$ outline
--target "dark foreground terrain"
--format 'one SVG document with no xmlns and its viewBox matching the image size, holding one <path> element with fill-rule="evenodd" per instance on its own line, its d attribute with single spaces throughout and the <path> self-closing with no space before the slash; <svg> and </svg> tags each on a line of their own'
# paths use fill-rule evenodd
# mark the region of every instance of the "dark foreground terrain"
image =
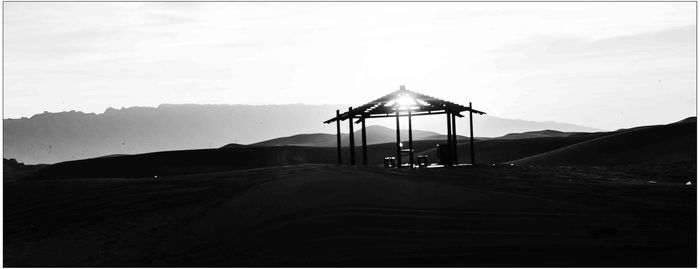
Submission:
<svg viewBox="0 0 700 269">
<path fill-rule="evenodd" d="M 165 176 L 111 179 L 4 180 L 4 266 L 286 266 L 629 266 L 696 267 L 696 197 L 695 162 L 685 162 L 658 166 L 481 166 L 408 170 L 327 165 L 299 165 Z"/>
</svg>

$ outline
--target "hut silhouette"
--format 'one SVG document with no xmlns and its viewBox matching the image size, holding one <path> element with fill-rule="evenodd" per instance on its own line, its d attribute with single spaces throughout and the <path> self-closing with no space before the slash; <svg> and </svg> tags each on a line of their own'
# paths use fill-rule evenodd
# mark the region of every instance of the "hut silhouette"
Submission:
<svg viewBox="0 0 700 269">
<path fill-rule="evenodd" d="M 473 109 L 470 101 L 468 107 L 419 93 L 408 90 L 402 85 L 399 90 L 393 92 L 358 107 L 349 107 L 347 112 L 342 113 L 336 109 L 336 116 L 324 122 L 326 125 L 336 121 L 337 139 L 338 164 L 342 164 L 342 156 L 340 126 L 340 121 L 349 120 L 350 165 L 355 165 L 355 145 L 353 128 L 355 123 L 362 123 L 362 165 L 368 165 L 365 121 L 370 118 L 396 117 L 396 154 L 397 168 L 402 166 L 401 156 L 404 151 L 409 153 L 409 164 L 412 168 L 415 161 L 413 143 L 411 117 L 420 116 L 445 114 L 447 127 L 446 148 L 440 151 L 442 159 L 447 160 L 444 164 L 450 166 L 458 164 L 457 151 L 456 117 L 463 118 L 462 112 L 468 111 L 469 115 L 470 135 L 470 149 L 471 165 L 475 164 L 472 113 L 482 115 L 487 113 Z M 408 117 L 408 148 L 402 148 L 401 143 L 399 117 Z"/>
</svg>

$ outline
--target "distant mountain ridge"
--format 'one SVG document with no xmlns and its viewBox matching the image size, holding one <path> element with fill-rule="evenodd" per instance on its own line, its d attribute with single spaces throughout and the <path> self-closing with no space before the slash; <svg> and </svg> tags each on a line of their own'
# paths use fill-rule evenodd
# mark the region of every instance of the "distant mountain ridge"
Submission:
<svg viewBox="0 0 700 269">
<path fill-rule="evenodd" d="M 496 139 L 524 139 L 528 138 L 549 137 L 565 137 L 580 134 L 585 134 L 582 132 L 564 132 L 553 130 L 544 130 L 540 131 L 535 131 L 519 133 L 511 133 L 501 137 L 495 138 Z"/>
<path fill-rule="evenodd" d="M 109 108 L 103 113 L 66 112 L 37 114 L 29 118 L 4 119 L 4 158 L 13 158 L 28 164 L 51 163 L 119 154 L 133 154 L 172 150 L 218 148 L 231 143 L 246 145 L 296 134 L 329 134 L 334 145 L 335 124 L 323 124 L 322 122 L 332 117 L 341 105 L 200 105 L 186 104 L 180 105 L 164 104 L 157 107 L 134 107 L 118 109 Z M 599 129 L 556 122 L 537 122 L 505 119 L 486 115 L 474 117 L 475 137 L 496 137 L 511 133 L 549 129 L 570 132 L 593 132 Z M 435 139 L 445 135 L 444 117 L 416 117 L 413 129 L 429 132 Z M 395 132 L 392 127 L 391 135 L 368 134 L 368 140 L 394 142 Z M 458 118 L 458 135 L 468 135 L 464 118 Z M 347 133 L 347 122 L 342 123 L 340 132 Z M 392 123 L 376 121 L 378 125 L 393 127 Z M 422 134 L 417 131 L 413 133 L 419 140 Z M 403 130 L 407 125 L 400 125 Z"/>
</svg>

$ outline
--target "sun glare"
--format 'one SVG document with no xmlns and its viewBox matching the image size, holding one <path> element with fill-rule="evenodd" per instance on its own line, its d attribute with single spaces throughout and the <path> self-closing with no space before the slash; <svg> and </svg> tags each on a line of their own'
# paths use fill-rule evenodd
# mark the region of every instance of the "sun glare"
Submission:
<svg viewBox="0 0 700 269">
<path fill-rule="evenodd" d="M 416 104 L 416 102 L 412 97 L 408 96 L 402 96 L 396 99 L 396 104 L 401 108 L 406 108 L 417 105 Z"/>
</svg>

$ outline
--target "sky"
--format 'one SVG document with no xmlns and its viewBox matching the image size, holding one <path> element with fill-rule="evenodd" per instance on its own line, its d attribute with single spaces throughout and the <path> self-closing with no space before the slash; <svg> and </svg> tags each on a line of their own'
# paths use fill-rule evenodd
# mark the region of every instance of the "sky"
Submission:
<svg viewBox="0 0 700 269">
<path fill-rule="evenodd" d="M 242 3 L 190 3 L 4 2 L 4 118 L 29 117 L 43 112 L 78 111 L 100 113 L 109 107 L 156 106 L 163 103 L 228 104 L 341 104 L 360 105 L 406 85 L 407 89 L 463 104 L 473 103 L 475 108 L 499 117 L 543 121 L 559 121 L 609 130 L 644 125 L 674 122 L 696 114 L 696 4 L 688 2 L 563 2 L 359 3 Z"/>
</svg>

